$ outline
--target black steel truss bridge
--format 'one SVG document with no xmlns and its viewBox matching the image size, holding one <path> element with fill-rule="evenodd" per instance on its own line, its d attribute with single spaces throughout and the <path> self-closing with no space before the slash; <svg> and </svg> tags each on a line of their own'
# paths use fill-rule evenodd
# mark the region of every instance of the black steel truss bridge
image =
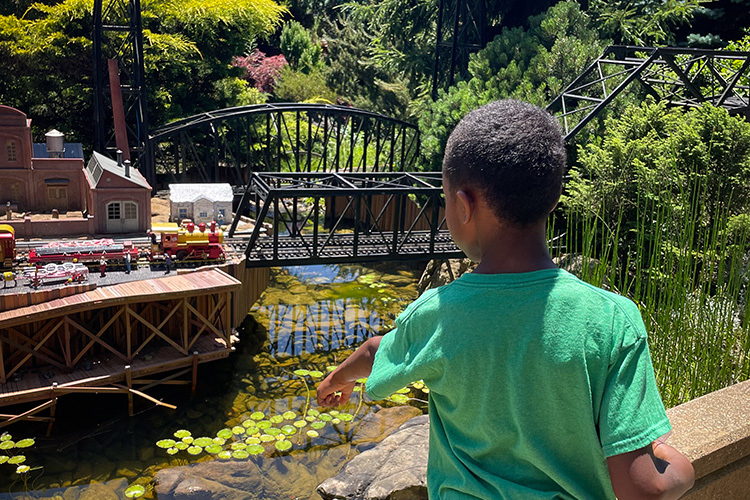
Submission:
<svg viewBox="0 0 750 500">
<path fill-rule="evenodd" d="M 750 114 L 750 52 L 666 47 L 610 46 L 558 96 L 547 106 L 547 110 L 556 115 L 563 127 L 566 141 L 570 140 L 598 115 L 621 93 L 635 84 L 658 101 L 665 101 L 674 106 L 695 107 L 707 103 L 727 109 L 732 114 Z"/>
<path fill-rule="evenodd" d="M 251 267 L 304 264 L 383 261 L 388 260 L 422 260 L 432 258 L 455 258 L 463 256 L 450 237 L 445 221 L 441 173 L 375 172 L 328 172 L 264 173 L 252 173 L 248 188 L 244 193 L 237 212 L 243 213 L 254 204 L 257 222 L 273 218 L 273 234 L 264 236 L 260 222 L 256 225 L 246 244 L 247 265 Z M 229 237 L 235 237 L 239 219 L 235 219 L 229 231 Z"/>
</svg>

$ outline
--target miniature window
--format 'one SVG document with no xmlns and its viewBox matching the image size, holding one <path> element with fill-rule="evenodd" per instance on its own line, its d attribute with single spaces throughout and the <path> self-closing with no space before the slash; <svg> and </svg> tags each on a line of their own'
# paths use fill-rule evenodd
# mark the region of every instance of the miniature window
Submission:
<svg viewBox="0 0 750 500">
<path fill-rule="evenodd" d="M 132 202 L 124 202 L 124 219 L 137 219 L 137 205 Z"/>
<path fill-rule="evenodd" d="M 111 220 L 120 219 L 121 217 L 120 206 L 120 202 L 115 202 L 108 204 L 107 209 L 108 219 Z"/>
<path fill-rule="evenodd" d="M 208 213 L 206 212 L 200 212 L 200 218 L 206 218 L 208 217 Z"/>
<path fill-rule="evenodd" d="M 17 161 L 17 156 L 16 145 L 15 141 L 7 141 L 6 145 L 7 159 L 9 161 Z"/>
<path fill-rule="evenodd" d="M 179 218 L 182 219 L 187 218 L 187 209 L 185 208 L 179 208 Z"/>
</svg>

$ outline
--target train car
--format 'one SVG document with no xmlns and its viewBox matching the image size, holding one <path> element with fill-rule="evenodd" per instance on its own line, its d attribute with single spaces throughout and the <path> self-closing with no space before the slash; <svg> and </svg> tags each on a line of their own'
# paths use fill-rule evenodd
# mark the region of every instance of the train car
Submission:
<svg viewBox="0 0 750 500">
<path fill-rule="evenodd" d="M 167 255 L 178 260 L 217 260 L 225 257 L 223 245 L 223 232 L 214 220 L 208 225 L 202 223 L 195 225 L 192 221 L 184 220 L 182 224 L 170 223 L 155 224 L 150 230 L 151 246 L 151 255 L 152 259 Z"/>
<path fill-rule="evenodd" d="M 5 269 L 10 269 L 12 266 L 16 255 L 15 236 L 15 232 L 12 226 L 5 224 L 0 224 L 0 268 Z"/>
<path fill-rule="evenodd" d="M 138 251 L 131 241 L 117 242 L 111 239 L 101 239 L 97 240 L 80 240 L 50 243 L 46 245 L 31 249 L 29 253 L 29 263 L 37 264 L 73 262 L 88 263 L 97 263 L 103 254 L 108 261 L 124 260 L 126 254 L 130 254 L 133 260 L 138 260 Z"/>
</svg>

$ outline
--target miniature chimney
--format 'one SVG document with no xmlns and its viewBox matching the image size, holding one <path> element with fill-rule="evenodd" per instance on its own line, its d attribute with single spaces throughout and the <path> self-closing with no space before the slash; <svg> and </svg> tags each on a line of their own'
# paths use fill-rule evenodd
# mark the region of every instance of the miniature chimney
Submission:
<svg viewBox="0 0 750 500">
<path fill-rule="evenodd" d="M 125 160 L 124 163 L 125 173 L 125 177 L 130 178 L 130 172 L 131 164 L 130 160 Z"/>
<path fill-rule="evenodd" d="M 117 160 L 117 165 L 121 167 L 122 165 L 123 167 L 123 153 L 122 151 L 118 149 L 116 152 Z"/>
<path fill-rule="evenodd" d="M 65 150 L 64 145 L 64 134 L 55 129 L 53 129 L 45 134 L 46 140 L 46 145 L 47 153 L 49 158 L 62 158 Z"/>
</svg>

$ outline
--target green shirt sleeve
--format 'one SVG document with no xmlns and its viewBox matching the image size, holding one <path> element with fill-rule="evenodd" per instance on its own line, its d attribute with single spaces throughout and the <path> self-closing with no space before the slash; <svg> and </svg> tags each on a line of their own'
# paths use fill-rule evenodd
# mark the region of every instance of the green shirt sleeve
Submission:
<svg viewBox="0 0 750 500">
<path fill-rule="evenodd" d="M 426 379 L 430 373 L 439 373 L 440 368 L 442 347 L 435 340 L 434 332 L 428 332 L 414 325 L 418 321 L 409 321 L 410 317 L 417 312 L 425 297 L 433 294 L 427 293 L 411 305 L 395 320 L 396 328 L 383 337 L 375 357 L 372 370 L 366 384 L 366 391 L 369 397 L 375 400 L 384 399 L 404 387 L 415 381 Z"/>
<path fill-rule="evenodd" d="M 599 425 L 600 438 L 604 455 L 608 457 L 639 449 L 665 434 L 671 429 L 656 383 L 645 328 L 635 305 L 630 301 L 632 311 L 625 312 L 613 322 L 613 330 L 621 332 L 619 339 L 612 353 L 600 412 Z"/>
</svg>

